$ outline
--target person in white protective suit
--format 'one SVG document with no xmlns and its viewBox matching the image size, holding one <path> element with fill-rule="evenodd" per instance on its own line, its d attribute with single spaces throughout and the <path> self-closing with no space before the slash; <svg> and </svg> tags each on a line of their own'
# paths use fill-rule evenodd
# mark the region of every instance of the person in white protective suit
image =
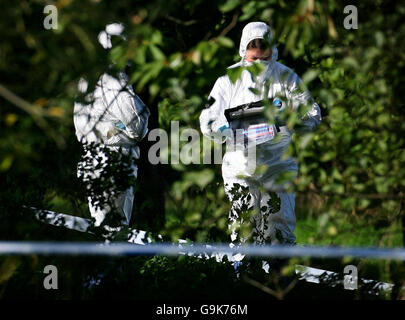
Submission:
<svg viewBox="0 0 405 320">
<path fill-rule="evenodd" d="M 201 112 L 200 119 L 201 132 L 208 138 L 221 143 L 227 141 L 227 148 L 223 158 L 222 171 L 226 193 L 233 205 L 229 216 L 229 227 L 231 231 L 232 247 L 235 243 L 240 244 L 251 238 L 257 244 L 267 243 L 293 245 L 296 239 L 294 232 L 296 222 L 294 210 L 295 202 L 294 193 L 287 190 L 287 184 L 275 183 L 281 173 L 290 172 L 294 178 L 298 169 L 296 161 L 292 158 L 282 157 L 292 138 L 293 132 L 313 131 L 321 122 L 320 108 L 312 99 L 307 90 L 300 90 L 301 80 L 294 71 L 277 61 L 278 55 L 276 46 L 271 44 L 272 38 L 270 27 L 262 22 L 251 22 L 243 28 L 239 51 L 242 60 L 228 68 L 249 66 L 255 63 L 261 63 L 265 69 L 254 77 L 248 70 L 244 70 L 234 84 L 227 74 L 218 78 L 209 96 L 210 105 Z M 243 139 L 234 138 L 231 144 L 229 136 L 234 135 L 236 130 L 225 114 L 225 110 L 230 110 L 239 106 L 263 100 L 266 96 L 276 109 L 290 108 L 296 112 L 301 105 L 310 106 L 301 120 L 300 130 L 291 130 L 283 123 L 264 123 L 246 124 L 242 129 Z M 248 236 L 237 233 L 244 222 L 243 211 L 247 208 L 255 213 L 249 220 L 253 230 Z M 268 170 L 260 173 L 255 169 L 264 164 Z M 241 261 L 244 256 L 238 255 L 233 258 Z"/>
<path fill-rule="evenodd" d="M 111 164 L 111 156 L 110 152 L 128 156 L 130 160 L 128 178 L 137 176 L 137 167 L 134 160 L 139 159 L 140 153 L 137 143 L 147 134 L 148 128 L 149 109 L 134 92 L 125 73 L 121 71 L 117 78 L 105 73 L 100 76 L 94 91 L 85 97 L 86 103 L 76 102 L 74 106 L 74 123 L 77 139 L 83 144 L 85 153 L 78 165 L 78 177 L 83 179 L 89 189 L 92 181 L 104 179 L 106 171 Z M 95 221 L 95 226 L 100 226 L 109 212 L 113 211 L 118 213 L 124 225 L 128 225 L 130 221 L 134 197 L 133 186 L 129 187 L 125 190 L 115 190 L 114 186 L 116 182 L 113 177 L 109 177 L 111 187 L 101 193 L 108 199 L 108 203 L 97 203 L 95 195 L 88 196 L 89 210 Z M 123 29 L 122 24 L 108 24 L 106 30 L 100 33 L 98 38 L 100 43 L 106 49 L 111 48 L 111 35 L 121 35 Z M 86 94 L 87 88 L 87 82 L 82 78 L 79 84 L 79 91 Z M 89 145 L 94 143 L 95 149 L 90 150 Z"/>
</svg>

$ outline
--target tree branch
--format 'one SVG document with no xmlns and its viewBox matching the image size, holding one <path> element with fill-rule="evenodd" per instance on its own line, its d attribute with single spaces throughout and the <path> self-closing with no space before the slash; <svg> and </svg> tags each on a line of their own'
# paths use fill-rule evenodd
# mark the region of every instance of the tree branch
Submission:
<svg viewBox="0 0 405 320">
<path fill-rule="evenodd" d="M 166 18 L 171 21 L 181 25 L 188 26 L 192 25 L 197 23 L 197 20 L 193 20 L 185 21 L 180 20 L 171 16 L 167 16 Z"/>
<path fill-rule="evenodd" d="M 234 14 L 232 18 L 232 20 L 230 24 L 221 32 L 219 36 L 224 36 L 232 29 L 236 26 L 238 19 L 238 15 L 236 14 Z"/>
<path fill-rule="evenodd" d="M 39 127 L 45 131 L 55 141 L 59 148 L 63 149 L 66 145 L 64 139 L 59 135 L 50 127 L 48 123 L 44 118 L 44 112 L 38 108 L 21 98 L 0 84 L 0 96 L 2 96 L 11 103 L 31 115 L 32 117 Z"/>
<path fill-rule="evenodd" d="M 243 279 L 244 281 L 261 290 L 277 298 L 278 300 L 282 300 L 283 296 L 283 294 L 279 292 L 277 292 L 266 286 L 265 286 L 259 282 L 250 278 L 245 275 L 244 274 Z"/>
</svg>

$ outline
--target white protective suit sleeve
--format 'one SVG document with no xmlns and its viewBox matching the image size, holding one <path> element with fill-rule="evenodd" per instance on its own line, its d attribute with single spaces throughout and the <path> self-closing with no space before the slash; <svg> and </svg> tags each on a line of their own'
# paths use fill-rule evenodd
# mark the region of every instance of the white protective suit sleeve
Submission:
<svg viewBox="0 0 405 320">
<path fill-rule="evenodd" d="M 208 138 L 213 140 L 218 143 L 223 143 L 227 137 L 223 133 L 223 129 L 229 125 L 225 117 L 224 112 L 228 105 L 228 101 L 230 100 L 229 94 L 230 96 L 229 88 L 224 88 L 224 83 L 228 80 L 225 76 L 218 78 L 209 96 L 208 101 L 206 108 L 202 112 L 200 116 L 200 125 L 202 133 Z"/>
<path fill-rule="evenodd" d="M 115 144 L 121 142 L 127 142 L 128 138 L 136 141 L 133 142 L 138 142 L 144 138 L 148 130 L 148 119 L 150 114 L 149 110 L 139 97 L 135 93 L 129 84 L 125 74 L 120 74 L 120 80 L 116 79 L 111 76 L 104 74 L 101 79 L 101 88 L 105 105 L 107 106 L 108 113 L 125 125 L 125 131 L 121 130 L 115 130 L 113 133 L 113 138 L 109 139 L 107 144 Z"/>
<path fill-rule="evenodd" d="M 319 105 L 314 101 L 309 92 L 305 87 L 302 81 L 298 75 L 294 72 L 291 69 L 287 78 L 287 97 L 291 104 L 292 109 L 296 112 L 301 105 L 309 109 L 301 119 L 301 122 L 298 127 L 293 130 L 299 134 L 307 132 L 315 131 L 320 124 L 322 119 L 321 115 L 321 111 Z"/>
</svg>

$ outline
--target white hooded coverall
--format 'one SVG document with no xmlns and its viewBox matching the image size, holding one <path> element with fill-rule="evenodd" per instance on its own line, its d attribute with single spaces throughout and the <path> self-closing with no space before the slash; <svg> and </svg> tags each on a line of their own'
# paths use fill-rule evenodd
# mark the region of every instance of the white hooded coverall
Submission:
<svg viewBox="0 0 405 320">
<path fill-rule="evenodd" d="M 148 132 L 148 120 L 150 111 L 135 93 L 130 85 L 126 73 L 120 72 L 117 79 L 106 73 L 100 76 L 94 91 L 85 97 L 86 104 L 76 102 L 74 108 L 74 122 L 77 139 L 84 145 L 85 153 L 78 165 L 77 175 L 85 182 L 90 193 L 88 200 L 90 213 L 95 220 L 95 226 L 99 226 L 104 220 L 107 214 L 113 211 L 118 213 L 123 223 L 128 225 L 131 217 L 134 195 L 132 185 L 125 190 L 117 190 L 117 184 L 116 177 L 109 171 L 110 167 L 120 160 L 120 155 L 125 155 L 130 158 L 128 164 L 128 178 L 137 176 L 137 167 L 134 160 L 139 159 L 139 148 L 137 144 Z M 106 29 L 99 33 L 98 40 L 104 49 L 112 49 L 111 36 L 121 37 L 124 41 L 126 37 L 122 35 L 124 27 L 121 23 L 113 23 L 106 25 Z M 87 93 L 87 82 L 82 78 L 79 84 L 79 92 Z M 97 184 L 108 187 L 106 189 L 98 188 L 96 192 L 92 186 Z M 90 144 L 96 144 L 94 149 L 90 148 Z M 126 167 L 123 163 L 121 167 Z"/>
<path fill-rule="evenodd" d="M 131 174 L 135 179 L 137 175 L 137 167 L 134 161 L 139 158 L 139 148 L 136 144 L 147 134 L 148 118 L 150 114 L 149 110 L 141 100 L 133 91 L 132 87 L 128 83 L 127 75 L 120 73 L 118 79 L 106 73 L 99 78 L 95 91 L 86 97 L 92 102 L 85 104 L 76 102 L 74 108 L 74 122 L 77 138 L 84 146 L 86 153 L 78 165 L 78 176 L 89 186 L 92 180 L 103 179 L 106 171 L 111 162 L 104 148 L 108 148 L 112 152 L 120 152 L 126 155 L 130 155 L 131 160 L 130 167 Z M 122 218 L 122 223 L 128 225 L 131 217 L 134 195 L 132 186 L 124 191 L 117 191 L 113 187 L 103 191 L 104 196 L 110 200 L 108 204 L 95 204 L 91 196 L 88 197 L 91 216 L 95 218 L 95 226 L 99 226 L 103 221 L 106 215 L 113 210 L 119 213 Z M 85 93 L 87 85 L 83 79 L 79 86 L 79 90 Z M 97 144 L 96 150 L 91 153 L 87 148 L 90 143 Z M 115 185 L 114 177 L 108 177 L 111 186 Z"/>
<path fill-rule="evenodd" d="M 254 162 L 250 161 L 249 153 L 246 146 L 240 148 L 236 147 L 228 148 L 223 158 L 222 171 L 226 193 L 232 203 L 232 208 L 229 214 L 229 225 L 232 243 L 242 243 L 251 238 L 256 244 L 269 243 L 294 244 L 296 238 L 294 232 L 296 222 L 294 210 L 295 202 L 294 193 L 286 192 L 285 185 L 277 185 L 275 182 L 278 175 L 289 170 L 295 176 L 299 167 L 293 158 L 286 159 L 282 157 L 290 142 L 293 132 L 283 125 L 274 139 L 262 140 L 252 146 L 256 149 Z M 224 115 L 224 110 L 245 104 L 261 100 L 266 96 L 274 101 L 278 95 L 284 96 L 287 104 L 292 110 L 296 110 L 302 104 L 311 104 L 311 109 L 303 116 L 300 132 L 312 131 L 321 123 L 321 115 L 319 106 L 313 102 L 309 92 L 297 90 L 302 80 L 291 69 L 276 61 L 278 56 L 277 48 L 272 46 L 272 59 L 266 64 L 266 69 L 253 80 L 250 71 L 244 70 L 238 80 L 234 84 L 227 74 L 218 78 L 210 94 L 209 99 L 214 102 L 207 108 L 203 110 L 200 116 L 200 124 L 203 135 L 215 141 L 222 143 L 228 139 L 222 134 L 221 129 L 230 125 Z M 253 22 L 246 25 L 242 33 L 239 52 L 242 60 L 230 68 L 250 65 L 245 59 L 246 49 L 249 42 L 255 38 L 271 40 L 271 32 L 269 26 L 262 22 Z M 238 234 L 239 226 L 245 222 L 241 216 L 246 209 L 252 210 L 255 214 L 249 220 L 253 226 L 252 231 L 248 236 Z M 258 165 L 266 165 L 267 169 L 264 173 L 254 173 Z M 275 127 L 270 125 L 270 133 L 276 132 Z M 254 93 L 250 88 L 259 89 Z"/>
</svg>

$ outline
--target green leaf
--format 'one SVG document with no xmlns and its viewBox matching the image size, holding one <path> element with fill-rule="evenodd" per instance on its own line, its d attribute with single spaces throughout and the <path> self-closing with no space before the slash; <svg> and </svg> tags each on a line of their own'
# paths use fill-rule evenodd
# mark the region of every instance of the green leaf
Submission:
<svg viewBox="0 0 405 320">
<path fill-rule="evenodd" d="M 318 76 L 319 72 L 319 71 L 314 69 L 310 69 L 303 75 L 302 80 L 306 85 L 312 81 Z"/>
<path fill-rule="evenodd" d="M 331 161 L 331 160 L 336 158 L 336 152 L 331 150 L 329 151 L 327 151 L 321 155 L 320 160 L 320 161 L 325 162 Z"/>
<path fill-rule="evenodd" d="M 219 10 L 225 13 L 226 12 L 228 12 L 233 10 L 242 2 L 239 0 L 227 0 L 225 3 L 219 6 Z"/>
<path fill-rule="evenodd" d="M 162 51 L 156 46 L 155 45 L 151 45 L 150 44 L 149 49 L 152 55 L 155 60 L 165 60 L 166 58 L 166 57 Z"/>
<path fill-rule="evenodd" d="M 221 36 L 220 36 L 216 38 L 217 43 L 224 47 L 229 48 L 233 48 L 234 46 L 234 42 L 229 38 Z"/>
<path fill-rule="evenodd" d="M 3 262 L 0 267 L 0 285 L 10 279 L 18 268 L 22 262 L 20 257 L 7 257 Z"/>
<path fill-rule="evenodd" d="M 1 161 L 0 166 L 0 172 L 3 172 L 9 170 L 13 162 L 13 156 L 7 156 Z"/>
<path fill-rule="evenodd" d="M 244 70 L 244 68 L 242 67 L 235 67 L 237 68 L 233 68 L 227 69 L 227 74 L 232 82 L 233 83 L 235 83 L 241 76 Z"/>
<path fill-rule="evenodd" d="M 214 178 L 214 174 L 213 170 L 209 169 L 204 169 L 201 171 L 187 172 L 184 176 L 184 180 L 196 185 L 197 185 L 201 188 L 205 188 L 209 183 L 211 183 Z"/>
</svg>

